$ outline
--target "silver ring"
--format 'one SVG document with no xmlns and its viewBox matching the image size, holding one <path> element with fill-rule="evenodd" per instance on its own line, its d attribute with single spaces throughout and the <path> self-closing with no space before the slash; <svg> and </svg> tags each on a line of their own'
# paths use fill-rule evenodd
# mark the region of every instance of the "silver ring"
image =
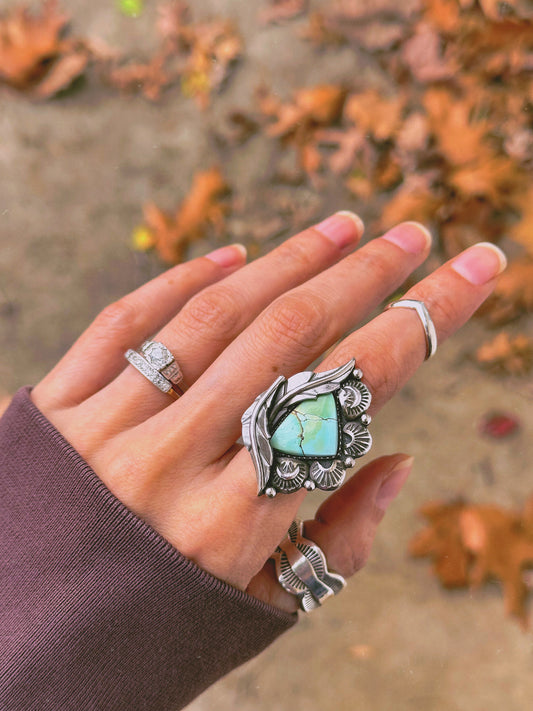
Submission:
<svg viewBox="0 0 533 711">
<path fill-rule="evenodd" d="M 146 340 L 141 347 L 141 352 L 150 365 L 154 368 L 175 386 L 179 385 L 183 379 L 183 374 L 178 364 L 173 355 L 165 345 L 160 342 Z"/>
<path fill-rule="evenodd" d="M 181 371 L 173 356 L 167 348 L 159 342 L 148 341 L 143 344 L 140 352 L 130 349 L 126 350 L 125 357 L 129 363 L 134 367 L 146 378 L 161 391 L 175 398 L 182 394 L 181 389 L 176 384 L 182 380 Z M 163 373 L 170 373 L 174 376 L 174 381 L 172 381 Z"/>
<path fill-rule="evenodd" d="M 280 583 L 285 590 L 299 598 L 300 606 L 305 612 L 309 612 L 323 604 L 325 600 L 337 594 L 347 585 L 343 577 L 328 570 L 325 555 L 318 545 L 303 536 L 303 523 L 296 519 L 291 525 L 285 539 L 280 543 L 275 552 L 271 557 L 275 563 L 277 576 Z"/>
<path fill-rule="evenodd" d="M 366 413 L 371 401 L 371 393 L 361 381 L 363 374 L 355 365 L 355 359 L 340 367 L 322 373 L 302 372 L 287 379 L 281 375 L 266 391 L 259 395 L 242 417 L 242 439 L 252 458 L 255 467 L 258 484 L 258 495 L 274 496 L 278 493 L 292 493 L 302 488 L 332 490 L 339 488 L 344 481 L 346 469 L 355 465 L 355 459 L 368 452 L 373 442 L 367 427 L 372 419 Z"/>
<path fill-rule="evenodd" d="M 418 315 L 423 327 L 426 341 L 426 352 L 425 361 L 433 356 L 437 349 L 437 336 L 435 327 L 428 310 L 424 303 L 420 301 L 408 299 L 402 299 L 388 304 L 385 310 L 393 308 L 407 308 L 415 310 Z"/>
</svg>

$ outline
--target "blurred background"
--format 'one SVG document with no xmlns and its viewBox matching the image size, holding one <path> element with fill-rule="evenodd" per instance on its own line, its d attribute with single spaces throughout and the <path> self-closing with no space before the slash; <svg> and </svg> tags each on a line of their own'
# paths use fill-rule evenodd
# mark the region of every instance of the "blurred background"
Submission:
<svg viewBox="0 0 533 711">
<path fill-rule="evenodd" d="M 533 694 L 531 633 L 528 627 L 528 600 L 533 568 L 532 432 L 533 296 L 533 7 L 530 0 L 405 0 L 341 0 L 330 2 L 295 0 L 197 0 L 185 2 L 106 0 L 33 3 L 28 13 L 15 2 L 0 1 L 0 401 L 4 406 L 19 386 L 38 382 L 103 307 L 172 264 L 233 241 L 243 242 L 255 259 L 291 234 L 341 208 L 357 211 L 367 223 L 367 239 L 404 218 L 425 222 L 435 235 L 435 248 L 418 278 L 467 245 L 490 239 L 505 248 L 511 264 L 489 304 L 425 366 L 372 423 L 375 456 L 401 450 L 416 456 L 414 473 L 381 526 L 370 561 L 345 592 L 258 657 L 217 684 L 189 706 L 193 709 L 342 710 L 517 711 L 529 708 Z M 302 516 L 312 517 L 319 495 L 308 498 Z M 475 564 L 482 572 L 479 587 L 473 588 Z"/>
</svg>

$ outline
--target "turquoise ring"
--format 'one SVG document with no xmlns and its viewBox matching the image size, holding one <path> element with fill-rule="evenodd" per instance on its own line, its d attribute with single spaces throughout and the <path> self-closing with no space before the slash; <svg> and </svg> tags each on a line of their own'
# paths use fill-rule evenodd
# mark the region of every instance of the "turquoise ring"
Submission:
<svg viewBox="0 0 533 711">
<path fill-rule="evenodd" d="M 273 497 L 278 493 L 291 493 L 302 488 L 332 490 L 339 488 L 345 479 L 346 469 L 354 465 L 355 460 L 368 452 L 372 444 L 372 438 L 368 430 L 371 419 L 367 412 L 371 399 L 371 392 L 362 382 L 363 372 L 355 366 L 355 359 L 338 368 L 320 373 L 305 371 L 286 379 L 282 375 L 265 391 L 258 396 L 242 417 L 242 439 L 252 458 L 255 467 L 258 485 L 258 495 Z"/>
</svg>

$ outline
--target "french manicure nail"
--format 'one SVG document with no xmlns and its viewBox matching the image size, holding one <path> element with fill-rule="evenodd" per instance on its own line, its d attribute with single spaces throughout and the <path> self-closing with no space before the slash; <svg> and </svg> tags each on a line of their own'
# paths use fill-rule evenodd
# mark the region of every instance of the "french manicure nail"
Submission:
<svg viewBox="0 0 533 711">
<path fill-rule="evenodd" d="M 408 253 L 414 254 L 418 254 L 430 249 L 432 242 L 432 236 L 428 229 L 420 223 L 413 221 L 407 221 L 396 226 L 383 235 L 383 239 L 395 244 Z"/>
<path fill-rule="evenodd" d="M 384 511 L 386 510 L 399 493 L 408 477 L 413 465 L 414 457 L 407 457 L 396 464 L 396 465 L 389 473 L 382 483 L 376 495 L 375 503 L 376 507 Z"/>
<path fill-rule="evenodd" d="M 484 285 L 492 279 L 499 275 L 507 266 L 507 259 L 503 251 L 495 245 L 489 242 L 480 242 L 469 248 L 460 254 L 451 264 L 452 269 L 472 284 L 478 286 Z"/>
<path fill-rule="evenodd" d="M 364 231 L 364 223 L 356 214 L 349 211 L 340 211 L 329 217 L 315 226 L 315 229 L 320 232 L 336 245 L 341 250 L 356 242 L 362 235 Z"/>
<path fill-rule="evenodd" d="M 246 261 L 247 253 L 246 247 L 243 245 L 235 242 L 234 244 L 222 247 L 207 254 L 206 257 L 220 266 L 224 268 L 230 268 L 242 264 Z"/>
</svg>

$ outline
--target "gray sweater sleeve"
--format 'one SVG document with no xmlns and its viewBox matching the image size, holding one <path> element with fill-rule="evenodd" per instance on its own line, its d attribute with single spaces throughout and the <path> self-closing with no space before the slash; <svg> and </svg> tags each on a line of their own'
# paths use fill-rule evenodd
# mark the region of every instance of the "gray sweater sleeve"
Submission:
<svg viewBox="0 0 533 711">
<path fill-rule="evenodd" d="M 12 711 L 127 711 L 164 711 L 180 709 L 214 681 L 255 655 L 296 622 L 296 616 L 285 614 L 209 575 L 179 553 L 172 545 L 118 501 L 90 467 L 32 403 L 28 388 L 19 391 L 0 422 L 0 708 Z"/>
</svg>

